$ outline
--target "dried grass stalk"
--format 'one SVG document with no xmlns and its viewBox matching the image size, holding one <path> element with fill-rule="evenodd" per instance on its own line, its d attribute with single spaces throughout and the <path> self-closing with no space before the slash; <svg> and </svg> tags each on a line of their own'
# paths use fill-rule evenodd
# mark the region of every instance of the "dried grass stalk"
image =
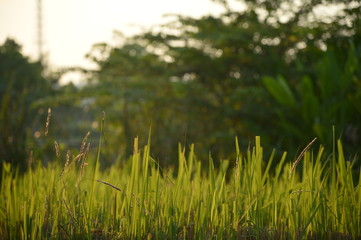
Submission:
<svg viewBox="0 0 361 240">
<path fill-rule="evenodd" d="M 289 174 L 291 176 L 292 173 L 295 169 L 305 153 L 311 146 L 316 140 L 317 138 L 316 136 L 302 151 L 295 161 L 294 162 Z"/>
<path fill-rule="evenodd" d="M 123 191 L 122 190 L 115 186 L 109 183 L 99 180 L 94 180 L 100 183 L 102 183 L 111 187 L 119 191 Z"/>
<path fill-rule="evenodd" d="M 88 131 L 82 141 L 81 147 L 79 152 L 80 154 L 83 153 L 87 140 L 90 135 L 90 132 Z"/>
<path fill-rule="evenodd" d="M 48 112 L 45 128 L 45 135 L 46 137 L 49 131 L 49 129 L 51 114 L 51 108 L 48 108 Z"/>
<path fill-rule="evenodd" d="M 57 141 L 54 141 L 54 145 L 56 153 L 56 157 L 59 158 L 60 156 L 59 143 L 58 145 Z"/>
</svg>

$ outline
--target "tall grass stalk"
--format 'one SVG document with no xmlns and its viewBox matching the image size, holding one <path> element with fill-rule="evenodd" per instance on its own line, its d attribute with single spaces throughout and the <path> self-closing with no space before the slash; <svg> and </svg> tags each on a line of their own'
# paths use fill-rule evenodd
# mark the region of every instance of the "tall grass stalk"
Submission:
<svg viewBox="0 0 361 240">
<path fill-rule="evenodd" d="M 313 146 L 309 146 L 297 163 L 297 169 L 287 157 L 287 152 L 276 160 L 274 150 L 270 156 L 265 156 L 260 138 L 256 137 L 254 147 L 246 149 L 243 153 L 236 138 L 236 159 L 221 160 L 217 169 L 210 154 L 208 161 L 208 169 L 202 168 L 202 162 L 196 157 L 194 144 L 187 150 L 179 145 L 177 168 L 162 169 L 151 156 L 150 138 L 147 145 L 141 148 L 137 137 L 134 141 L 134 150 L 132 158 L 121 166 L 114 166 L 104 171 L 99 171 L 101 143 L 100 139 L 96 156 L 89 156 L 90 169 L 84 169 L 85 159 L 76 160 L 72 166 L 70 159 L 67 169 L 56 163 L 46 167 L 39 165 L 21 177 L 9 164 L 4 164 L 0 190 L 0 239 L 122 239 L 126 238 L 149 239 L 265 239 L 302 239 L 355 238 L 361 236 L 361 171 L 353 168 L 353 162 L 346 161 L 341 141 L 335 141 L 335 151 L 328 157 L 321 145 L 316 154 Z"/>
</svg>

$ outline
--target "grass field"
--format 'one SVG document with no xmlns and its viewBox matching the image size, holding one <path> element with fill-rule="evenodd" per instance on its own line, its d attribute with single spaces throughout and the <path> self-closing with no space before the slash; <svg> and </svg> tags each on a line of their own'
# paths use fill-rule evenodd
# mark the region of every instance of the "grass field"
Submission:
<svg viewBox="0 0 361 240">
<path fill-rule="evenodd" d="M 193 145 L 186 149 L 179 147 L 178 167 L 163 170 L 151 156 L 149 145 L 139 148 L 137 138 L 134 142 L 134 153 L 131 159 L 122 165 L 118 164 L 105 171 L 100 171 L 99 145 L 97 155 L 88 157 L 87 143 L 85 138 L 78 154 L 73 156 L 57 154 L 58 161 L 45 167 L 39 164 L 25 174 L 20 176 L 9 164 L 4 164 L 1 182 L 0 215 L 0 239 L 127 239 L 131 238 L 146 239 L 352 239 L 361 237 L 361 185 L 360 170 L 353 169 L 353 164 L 344 158 L 341 141 L 335 142 L 334 154 L 325 155 L 323 147 L 308 146 L 300 158 L 293 161 L 284 153 L 280 159 L 274 159 L 274 152 L 269 156 L 264 156 L 259 137 L 255 137 L 255 146 L 241 151 L 236 140 L 237 159 L 222 160 L 219 168 L 215 168 L 211 157 L 205 166 L 196 158 Z"/>
</svg>

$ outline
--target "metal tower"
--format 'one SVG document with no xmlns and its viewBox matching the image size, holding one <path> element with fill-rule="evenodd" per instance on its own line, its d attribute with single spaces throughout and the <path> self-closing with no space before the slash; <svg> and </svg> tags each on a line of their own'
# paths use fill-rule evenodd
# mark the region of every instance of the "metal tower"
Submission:
<svg viewBox="0 0 361 240">
<path fill-rule="evenodd" d="M 37 41 L 38 55 L 38 59 L 41 63 L 43 60 L 43 41 L 42 16 L 42 0 L 37 0 Z"/>
</svg>

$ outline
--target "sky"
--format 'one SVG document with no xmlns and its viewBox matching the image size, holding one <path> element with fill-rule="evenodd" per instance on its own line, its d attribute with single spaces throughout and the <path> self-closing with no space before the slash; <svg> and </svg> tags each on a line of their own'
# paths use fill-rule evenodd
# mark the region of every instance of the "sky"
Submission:
<svg viewBox="0 0 361 240">
<path fill-rule="evenodd" d="M 164 14 L 171 13 L 175 13 L 189 16 L 198 17 L 209 13 L 217 15 L 222 11 L 222 7 L 209 0 L 135 0 L 128 1 L 115 0 L 42 0 L 43 46 L 47 61 L 51 68 L 59 68 L 72 66 L 91 67 L 90 62 L 85 59 L 86 53 L 90 52 L 92 45 L 96 43 L 103 42 L 112 43 L 114 40 L 114 31 L 119 31 L 128 36 L 141 32 L 143 28 L 148 28 L 153 25 L 165 22 Z M 0 0 L 0 45 L 8 38 L 14 38 L 22 47 L 22 53 L 34 60 L 37 58 L 37 0 Z"/>
</svg>

